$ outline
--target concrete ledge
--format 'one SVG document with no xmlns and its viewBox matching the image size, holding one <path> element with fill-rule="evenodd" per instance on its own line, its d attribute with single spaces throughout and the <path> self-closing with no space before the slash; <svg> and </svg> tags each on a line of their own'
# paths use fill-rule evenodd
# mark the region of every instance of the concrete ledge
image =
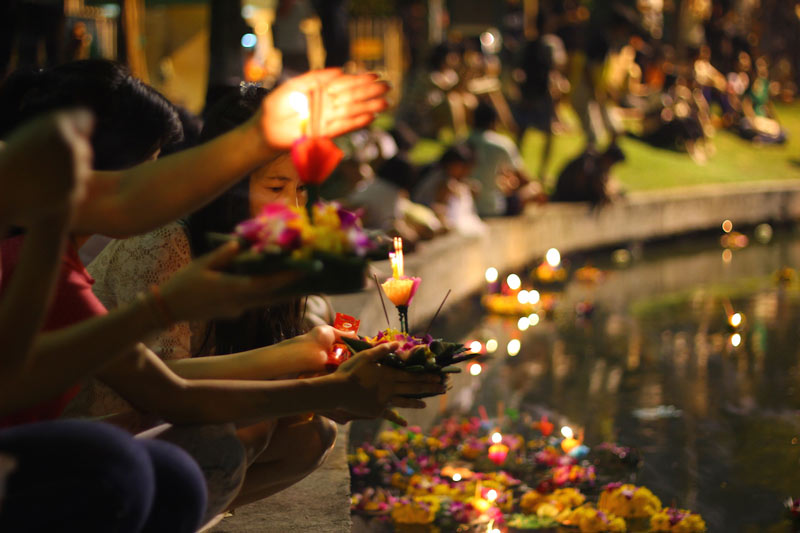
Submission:
<svg viewBox="0 0 800 533">
<path fill-rule="evenodd" d="M 567 252 L 662 238 L 690 232 L 719 228 L 724 219 L 731 219 L 735 227 L 767 221 L 782 222 L 800 219 L 800 182 L 784 180 L 703 186 L 654 192 L 634 193 L 614 204 L 593 210 L 587 204 L 552 204 L 531 207 L 524 215 L 487 220 L 489 230 L 485 236 L 468 238 L 458 235 L 448 235 L 420 245 L 416 253 L 406 255 L 406 272 L 424 278 L 410 311 L 411 325 L 424 328 L 449 288 L 453 290 L 447 304 L 455 303 L 485 286 L 485 269 L 492 265 L 502 272 L 517 269 L 529 264 L 551 247 Z M 386 326 L 378 295 L 373 281 L 365 292 L 332 297 L 335 309 L 360 318 L 362 332 L 373 332 Z M 381 280 L 392 274 L 388 261 L 373 263 L 373 269 Z"/>
</svg>

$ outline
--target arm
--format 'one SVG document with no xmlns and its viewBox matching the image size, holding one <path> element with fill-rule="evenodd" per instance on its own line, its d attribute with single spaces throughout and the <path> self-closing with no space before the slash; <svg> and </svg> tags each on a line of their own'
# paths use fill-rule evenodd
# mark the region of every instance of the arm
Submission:
<svg viewBox="0 0 800 533">
<path fill-rule="evenodd" d="M 316 373 L 324 371 L 328 352 L 341 337 L 341 333 L 329 326 L 318 326 L 307 333 L 281 342 L 274 345 L 235 354 L 166 361 L 167 367 L 182 378 L 191 379 L 275 379 L 282 376 L 304 373 Z"/>
<path fill-rule="evenodd" d="M 120 172 L 95 172 L 92 177 L 86 199 L 79 209 L 74 225 L 74 232 L 78 234 L 100 233 L 119 238 L 152 230 L 202 206 L 261 164 L 278 153 L 266 145 L 258 129 L 258 121 L 255 117 L 243 125 L 203 145 Z"/>
<path fill-rule="evenodd" d="M 10 369 L 24 365 L 26 361 L 24 356 L 28 354 L 37 333 L 41 327 L 52 295 L 54 284 L 58 274 L 65 243 L 68 213 L 44 218 L 31 227 L 25 240 L 17 269 L 0 302 L 0 339 L 4 339 L 4 346 L 0 354 L 0 373 L 7 374 Z"/>
<path fill-rule="evenodd" d="M 94 174 L 87 200 L 79 207 L 74 233 L 98 233 L 118 237 L 147 232 L 198 208 L 232 185 L 254 168 L 283 151 L 288 150 L 301 134 L 301 117 L 289 103 L 291 94 L 297 91 L 306 92 L 324 86 L 325 95 L 320 124 L 321 134 L 334 137 L 368 125 L 376 113 L 385 109 L 387 104 L 383 96 L 388 90 L 388 85 L 377 80 L 373 74 L 346 75 L 336 68 L 306 73 L 283 84 L 265 98 L 260 111 L 244 125 L 204 145 L 120 172 L 99 172 Z"/>
<path fill-rule="evenodd" d="M 103 371 L 101 378 L 139 410 L 155 414 L 169 422 L 182 424 L 236 422 L 244 424 L 266 419 L 310 412 L 341 409 L 355 416 L 377 417 L 383 413 L 387 405 L 422 408 L 425 403 L 400 396 L 419 392 L 442 393 L 446 387 L 439 383 L 439 377 L 405 372 L 377 365 L 376 361 L 397 346 L 385 344 L 364 352 L 342 364 L 336 372 L 319 378 L 273 381 L 217 380 L 187 380 L 177 376 L 168 369 L 164 363 L 142 345 L 133 353 Z"/>
<path fill-rule="evenodd" d="M 29 362 L 13 371 L 0 372 L 0 415 L 11 413 L 48 399 L 60 393 L 99 369 L 113 357 L 131 349 L 140 338 L 157 329 L 158 325 L 154 320 L 151 307 L 144 300 L 103 316 L 87 320 L 71 327 L 40 335 L 30 353 Z"/>
<path fill-rule="evenodd" d="M 129 351 L 142 337 L 165 326 L 164 306 L 177 319 L 189 320 L 220 316 L 228 317 L 236 315 L 245 309 L 260 305 L 272 298 L 277 290 L 296 279 L 296 275 L 288 273 L 256 277 L 228 275 L 218 272 L 238 253 L 238 246 L 233 242 L 191 263 L 162 287 L 160 299 L 151 294 L 144 296 L 134 303 L 103 316 L 95 317 L 72 326 L 40 336 L 29 357 L 30 363 L 12 372 L 0 372 L 0 414 L 6 414 L 35 404 L 62 392 L 118 356 Z M 86 307 L 74 309 L 75 316 L 96 316 L 99 302 L 77 298 Z"/>
</svg>

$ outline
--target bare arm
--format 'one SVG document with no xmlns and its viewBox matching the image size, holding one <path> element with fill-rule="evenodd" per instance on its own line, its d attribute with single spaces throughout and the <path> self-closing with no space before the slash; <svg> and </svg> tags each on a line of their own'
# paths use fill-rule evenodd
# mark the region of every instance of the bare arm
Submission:
<svg viewBox="0 0 800 533">
<path fill-rule="evenodd" d="M 266 145 L 258 129 L 258 123 L 255 117 L 243 125 L 201 146 L 120 172 L 96 172 L 92 177 L 86 200 L 80 207 L 74 225 L 75 234 L 91 234 L 98 233 L 120 238 L 154 229 L 202 206 L 277 153 Z"/>
<path fill-rule="evenodd" d="M 10 372 L 0 372 L 0 415 L 10 413 L 56 395 L 88 376 L 116 357 L 128 352 L 142 338 L 166 325 L 164 316 L 159 310 L 165 305 L 176 319 L 200 319 L 215 316 L 234 316 L 243 310 L 258 305 L 271 298 L 275 291 L 294 279 L 294 275 L 287 273 L 250 278 L 243 276 L 225 275 L 218 271 L 238 252 L 235 243 L 224 246 L 195 261 L 177 274 L 161 288 L 162 304 L 156 303 L 157 298 L 151 294 L 111 313 L 90 319 L 67 328 L 41 335 L 30 353 L 27 364 Z M 86 316 L 94 313 L 93 309 L 75 309 L 76 316 Z"/>
<path fill-rule="evenodd" d="M 385 344 L 362 353 L 343 364 L 335 373 L 318 378 L 272 381 L 226 380 L 187 380 L 173 374 L 161 360 L 142 345 L 137 346 L 136 352 L 105 369 L 99 377 L 139 410 L 155 414 L 169 422 L 186 424 L 231 422 L 244 423 L 302 413 L 341 409 L 356 415 L 376 417 L 382 414 L 387 405 L 407 407 L 422 407 L 425 403 L 399 396 L 418 392 L 441 393 L 446 389 L 437 376 L 413 374 L 381 366 L 374 363 L 397 345 Z"/>
<path fill-rule="evenodd" d="M 266 97 L 259 112 L 248 122 L 228 133 L 204 145 L 120 172 L 95 173 L 87 199 L 79 208 L 74 232 L 86 234 L 100 233 L 114 237 L 124 237 L 154 229 L 203 205 L 246 175 L 249 171 L 276 156 L 278 152 L 288 150 L 301 134 L 301 116 L 289 103 L 291 94 L 297 91 L 306 92 L 323 86 L 326 94 L 321 120 L 321 134 L 334 137 L 368 125 L 387 105 L 383 96 L 388 90 L 388 85 L 378 81 L 374 74 L 346 75 L 336 68 L 310 72 L 288 81 Z"/>
<path fill-rule="evenodd" d="M 295 375 L 303 373 L 317 373 L 324 370 L 328 352 L 342 334 L 329 326 L 317 326 L 308 333 L 281 342 L 274 345 L 234 354 L 170 360 L 165 363 L 175 374 L 187 379 L 276 379 L 282 376 Z"/>
<path fill-rule="evenodd" d="M 32 348 L 27 364 L 11 371 L 0 372 L 0 415 L 11 413 L 48 399 L 62 392 L 98 370 L 112 358 L 129 350 L 144 336 L 157 329 L 150 306 L 143 302 L 138 302 L 108 314 L 85 321 L 71 327 L 40 335 Z"/>
<path fill-rule="evenodd" d="M 25 359 L 43 322 L 51 299 L 53 287 L 61 264 L 61 258 L 64 248 L 68 214 L 46 217 L 33 225 L 29 231 L 24 243 L 18 266 L 0 303 L 0 339 L 3 339 L 3 349 L 0 353 L 0 374 L 6 375 L 13 369 L 25 364 Z"/>
</svg>

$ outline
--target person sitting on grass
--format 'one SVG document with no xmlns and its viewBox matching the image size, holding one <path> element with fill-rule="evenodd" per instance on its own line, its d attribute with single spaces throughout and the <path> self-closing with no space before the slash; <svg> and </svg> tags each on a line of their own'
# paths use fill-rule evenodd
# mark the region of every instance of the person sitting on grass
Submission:
<svg viewBox="0 0 800 533">
<path fill-rule="evenodd" d="M 474 164 L 474 153 L 467 143 L 452 145 L 442 155 L 438 161 L 423 171 L 420 181 L 412 192 L 412 201 L 432 208 L 446 229 L 469 235 L 476 235 L 485 232 L 485 225 L 478 216 L 473 195 L 478 187 L 469 177 Z"/>
<path fill-rule="evenodd" d="M 603 153 L 598 153 L 591 149 L 585 151 L 566 165 L 559 175 L 555 190 L 550 199 L 555 202 L 590 202 L 594 207 L 610 202 L 613 196 L 608 187 L 610 169 L 615 164 L 625 160 L 625 155 L 616 143 L 611 143 Z"/>
<path fill-rule="evenodd" d="M 770 83 L 768 63 L 766 57 L 759 57 L 755 63 L 755 74 L 741 101 L 742 116 L 739 123 L 739 132 L 742 137 L 751 141 L 766 144 L 784 144 L 787 139 L 787 133 L 777 119 L 774 108 L 770 100 Z"/>
<path fill-rule="evenodd" d="M 526 203 L 535 200 L 541 200 L 545 197 L 539 183 L 531 181 L 524 166 L 522 158 L 516 145 L 511 139 L 496 132 L 497 113 L 493 107 L 481 102 L 475 111 L 474 120 L 475 128 L 468 140 L 474 151 L 475 163 L 471 176 L 481 185 L 474 200 L 480 217 L 512 215 L 520 213 Z"/>
</svg>

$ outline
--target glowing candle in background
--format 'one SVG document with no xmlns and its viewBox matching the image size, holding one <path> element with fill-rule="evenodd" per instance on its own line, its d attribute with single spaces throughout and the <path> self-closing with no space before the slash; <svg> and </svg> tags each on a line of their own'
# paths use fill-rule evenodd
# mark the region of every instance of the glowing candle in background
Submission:
<svg viewBox="0 0 800 533">
<path fill-rule="evenodd" d="M 499 466 L 505 462 L 509 449 L 506 445 L 502 444 L 502 435 L 498 432 L 494 432 L 491 437 L 492 444 L 488 450 L 488 459 Z M 496 497 L 496 491 L 495 493 L 495 499 Z"/>
<path fill-rule="evenodd" d="M 561 448 L 565 453 L 569 453 L 572 449 L 580 445 L 580 441 L 574 438 L 574 433 L 572 429 L 568 426 L 564 426 L 561 428 L 561 432 L 564 437 L 561 443 Z"/>
</svg>

